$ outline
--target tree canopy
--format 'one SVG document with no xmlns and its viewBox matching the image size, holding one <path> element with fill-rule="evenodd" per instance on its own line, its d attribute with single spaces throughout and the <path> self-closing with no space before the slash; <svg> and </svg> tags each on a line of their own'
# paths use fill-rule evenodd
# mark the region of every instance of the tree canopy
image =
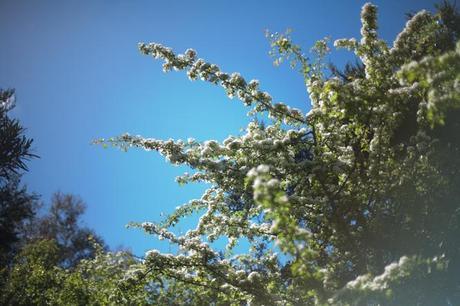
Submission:
<svg viewBox="0 0 460 306">
<path fill-rule="evenodd" d="M 452 305 L 460 303 L 460 246 L 458 239 L 460 232 L 459 195 L 460 171 L 460 139 L 457 132 L 460 122 L 460 72 L 459 13 L 446 1 L 435 14 L 423 11 L 410 15 L 406 25 L 391 45 L 378 37 L 377 6 L 365 4 L 361 13 L 361 39 L 337 39 L 333 47 L 348 49 L 356 55 L 358 64 L 344 69 L 329 69 L 324 61 L 331 48 L 326 40 L 317 42 L 310 60 L 291 39 L 289 33 L 269 35 L 276 63 L 286 59 L 303 74 L 312 107 L 308 114 L 281 103 L 275 103 L 269 93 L 262 91 L 257 80 L 246 81 L 239 73 L 228 73 L 198 57 L 196 51 L 188 49 L 181 55 L 158 43 L 139 43 L 140 52 L 164 61 L 163 71 L 184 70 L 191 81 L 199 79 L 222 87 L 230 98 L 236 97 L 251 109 L 249 115 L 253 118 L 242 135 L 230 136 L 222 142 L 211 140 L 200 143 L 195 140 L 160 140 L 127 134 L 101 141 L 126 149 L 133 147 L 160 152 L 171 164 L 189 166 L 195 172 L 177 177 L 178 183 L 205 182 L 210 186 L 200 199 L 195 199 L 181 206 L 161 223 L 148 222 L 133 224 L 178 246 L 177 254 L 163 254 L 156 250 L 147 251 L 144 262 L 145 275 L 150 275 L 152 283 L 159 283 L 159 300 L 172 304 L 263 305 Z M 175 234 L 173 227 L 184 217 L 195 212 L 202 214 L 197 226 L 184 234 Z M 250 252 L 242 254 L 230 252 L 242 238 L 251 242 Z M 227 238 L 226 251 L 217 249 L 213 243 L 221 237 Z"/>
<path fill-rule="evenodd" d="M 37 216 L 31 221 L 26 230 L 26 236 L 29 241 L 40 240 L 53 240 L 57 244 L 59 252 L 59 262 L 60 266 L 69 268 L 77 265 L 82 259 L 93 258 L 96 253 L 95 245 L 99 245 L 103 250 L 107 250 L 103 239 L 96 234 L 93 230 L 81 225 L 81 218 L 86 209 L 86 205 L 80 197 L 70 194 L 65 194 L 58 192 L 53 195 L 47 212 L 42 216 Z"/>
</svg>

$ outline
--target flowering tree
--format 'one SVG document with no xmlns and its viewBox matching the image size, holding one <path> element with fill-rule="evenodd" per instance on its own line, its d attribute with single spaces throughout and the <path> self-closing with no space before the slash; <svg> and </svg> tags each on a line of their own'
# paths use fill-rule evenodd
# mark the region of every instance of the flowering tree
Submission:
<svg viewBox="0 0 460 306">
<path fill-rule="evenodd" d="M 201 143 L 191 140 L 160 140 L 127 134 L 103 141 L 125 149 L 133 147 L 160 152 L 171 164 L 188 166 L 195 171 L 177 178 L 180 184 L 205 181 L 211 186 L 201 197 L 181 206 L 161 223 L 132 224 L 179 246 L 178 254 L 163 254 L 154 249 L 146 253 L 142 277 L 150 276 L 153 282 L 161 282 L 156 299 L 173 303 L 198 304 L 206 301 L 220 304 L 295 305 L 324 304 L 347 305 L 452 305 L 460 302 L 460 246 L 458 239 L 460 232 L 460 139 L 457 132 L 460 122 L 460 71 L 459 14 L 446 2 L 435 15 L 422 11 L 412 16 L 391 46 L 377 36 L 377 7 L 367 3 L 362 10 L 361 39 L 338 39 L 333 46 L 353 51 L 362 64 L 342 72 L 334 68 L 330 77 L 322 59 L 329 51 L 326 40 L 315 44 L 316 59 L 310 62 L 286 34 L 271 35 L 272 53 L 282 59 L 290 59 L 303 73 L 312 105 L 308 114 L 281 103 L 275 103 L 270 95 L 260 89 L 258 80 L 247 81 L 238 73 L 226 74 L 216 65 L 199 58 L 193 49 L 177 56 L 171 49 L 155 43 L 139 44 L 140 52 L 164 61 L 163 71 L 184 70 L 192 81 L 200 79 L 222 87 L 230 98 L 236 97 L 251 109 L 248 115 L 261 114 L 268 117 L 268 124 L 261 124 L 254 118 L 242 135 L 229 137 L 222 143 L 212 140 Z M 212 243 L 220 237 L 228 237 L 227 250 L 231 250 L 244 237 L 252 244 L 249 253 L 231 256 L 212 247 Z M 202 212 L 198 225 L 183 235 L 176 235 L 171 228 L 183 217 L 194 212 Z"/>
</svg>

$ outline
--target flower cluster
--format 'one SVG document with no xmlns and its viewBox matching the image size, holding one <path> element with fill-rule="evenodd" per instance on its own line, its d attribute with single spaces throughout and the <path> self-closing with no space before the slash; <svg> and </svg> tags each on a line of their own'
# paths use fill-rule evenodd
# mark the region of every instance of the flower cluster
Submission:
<svg viewBox="0 0 460 306">
<path fill-rule="evenodd" d="M 224 88 L 227 94 L 230 98 L 237 97 L 248 106 L 255 104 L 255 109 L 260 112 L 267 111 L 274 118 L 291 123 L 304 123 L 305 119 L 300 110 L 289 107 L 283 104 L 273 104 L 270 94 L 259 90 L 259 83 L 256 79 L 248 82 L 238 73 L 229 74 L 221 71 L 217 65 L 208 63 L 202 59 L 195 59 L 197 53 L 190 49 L 183 54 L 175 55 L 171 49 L 155 43 L 146 44 L 141 42 L 138 49 L 144 54 L 153 56 L 155 58 L 159 58 L 164 60 L 163 70 L 166 72 L 172 69 L 179 70 L 188 69 L 187 74 L 192 81 L 198 79 L 220 85 Z"/>
</svg>

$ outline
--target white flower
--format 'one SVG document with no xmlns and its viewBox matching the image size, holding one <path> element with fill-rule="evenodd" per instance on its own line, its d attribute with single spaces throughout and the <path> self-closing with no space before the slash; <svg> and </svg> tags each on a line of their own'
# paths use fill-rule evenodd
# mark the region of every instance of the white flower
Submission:
<svg viewBox="0 0 460 306">
<path fill-rule="evenodd" d="M 248 276 L 248 281 L 253 282 L 255 282 L 260 279 L 260 274 L 258 272 L 254 271 L 252 271 Z"/>
<path fill-rule="evenodd" d="M 270 169 L 270 167 L 268 165 L 262 164 L 257 167 L 257 172 L 262 174 L 263 173 L 268 173 Z"/>
</svg>

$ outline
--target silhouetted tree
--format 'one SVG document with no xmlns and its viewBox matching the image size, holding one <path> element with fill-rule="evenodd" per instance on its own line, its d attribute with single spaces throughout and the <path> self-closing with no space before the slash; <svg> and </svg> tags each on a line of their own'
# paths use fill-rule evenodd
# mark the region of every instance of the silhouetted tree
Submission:
<svg viewBox="0 0 460 306">
<path fill-rule="evenodd" d="M 9 263 L 12 255 L 18 247 L 23 231 L 24 224 L 34 216 L 37 206 L 36 196 L 27 192 L 26 188 L 20 185 L 20 181 L 22 172 L 27 171 L 26 161 L 37 156 L 32 153 L 31 145 L 33 140 L 24 135 L 25 130 L 21 125 L 18 120 L 10 118 L 7 113 L 15 107 L 15 97 L 14 90 L 4 90 L 0 89 L 0 234 L 0 269 L 5 269 Z"/>
<path fill-rule="evenodd" d="M 8 116 L 8 112 L 15 107 L 15 93 L 13 89 L 4 90 L 0 89 L 0 180 L 8 179 L 11 175 L 20 173 L 20 171 L 27 171 L 27 167 L 25 161 L 37 156 L 32 153 L 31 147 L 33 140 L 24 135 L 25 130 L 16 119 L 12 119 Z"/>
<path fill-rule="evenodd" d="M 106 249 L 103 239 L 97 235 L 94 231 L 81 225 L 81 218 L 85 211 L 86 206 L 80 197 L 70 194 L 65 194 L 58 192 L 53 195 L 49 209 L 44 216 L 35 218 L 28 228 L 28 240 L 54 240 L 58 246 L 59 254 L 59 265 L 66 267 L 73 267 L 82 259 L 93 258 L 95 254 L 94 241 Z"/>
</svg>

